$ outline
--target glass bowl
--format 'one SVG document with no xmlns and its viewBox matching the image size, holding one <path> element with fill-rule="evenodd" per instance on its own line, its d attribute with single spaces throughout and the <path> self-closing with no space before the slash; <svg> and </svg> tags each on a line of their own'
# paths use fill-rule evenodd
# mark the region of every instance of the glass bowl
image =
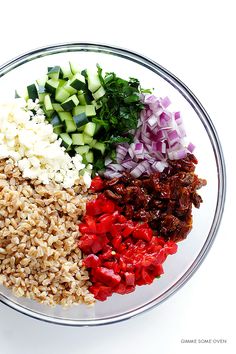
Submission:
<svg viewBox="0 0 236 354">
<path fill-rule="evenodd" d="M 134 77 L 138 78 L 143 88 L 154 88 L 156 94 L 163 97 L 168 96 L 171 100 L 173 110 L 181 111 L 188 137 L 196 146 L 195 154 L 199 161 L 196 171 L 199 177 L 207 179 L 208 184 L 200 190 L 203 202 L 199 210 L 193 210 L 193 228 L 187 239 L 179 243 L 179 248 L 177 254 L 170 256 L 164 264 L 164 275 L 151 285 L 137 287 L 135 292 L 124 296 L 115 294 L 105 302 L 97 302 L 94 307 L 88 307 L 84 305 L 74 306 L 68 309 L 64 309 L 59 306 L 52 308 L 25 298 L 16 298 L 6 287 L 0 286 L 0 300 L 7 305 L 16 310 L 37 319 L 53 323 L 74 326 L 89 326 L 106 324 L 121 321 L 137 315 L 158 305 L 167 299 L 189 280 L 205 258 L 216 236 L 221 220 L 224 206 L 226 189 L 226 177 L 224 159 L 218 135 L 210 118 L 198 100 L 185 84 L 167 70 L 151 60 L 139 54 L 123 49 L 105 45 L 90 43 L 66 43 L 37 49 L 22 55 L 8 62 L 0 67 L 0 96 L 2 101 L 14 98 L 15 88 L 24 87 L 44 75 L 48 66 L 60 65 L 69 61 L 77 60 L 82 69 L 99 63 L 105 71 L 114 71 L 123 78 Z"/>
</svg>

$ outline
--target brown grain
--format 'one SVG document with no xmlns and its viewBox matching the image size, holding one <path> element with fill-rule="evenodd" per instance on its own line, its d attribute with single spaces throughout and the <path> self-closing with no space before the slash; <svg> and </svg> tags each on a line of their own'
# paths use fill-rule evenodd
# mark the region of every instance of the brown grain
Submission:
<svg viewBox="0 0 236 354">
<path fill-rule="evenodd" d="M 94 300 L 93 295 L 87 290 L 90 284 L 88 274 L 82 264 L 82 255 L 77 246 L 78 230 L 77 225 L 80 218 L 84 213 L 87 199 L 86 188 L 82 180 L 77 181 L 76 186 L 67 190 L 56 184 L 42 185 L 37 181 L 22 178 L 21 172 L 14 165 L 13 160 L 0 160 L 0 283 L 9 288 L 19 297 L 23 296 L 51 305 L 60 304 L 66 306 L 76 303 L 92 304 Z"/>
</svg>

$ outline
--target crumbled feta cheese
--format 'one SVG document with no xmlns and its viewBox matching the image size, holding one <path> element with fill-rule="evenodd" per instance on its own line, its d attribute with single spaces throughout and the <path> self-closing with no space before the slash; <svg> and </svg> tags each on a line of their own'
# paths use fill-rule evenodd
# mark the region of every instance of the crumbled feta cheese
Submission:
<svg viewBox="0 0 236 354">
<path fill-rule="evenodd" d="M 84 180 L 84 182 L 88 189 L 90 187 L 91 183 L 91 177 L 89 173 L 88 172 L 84 172 L 83 178 Z"/>
<path fill-rule="evenodd" d="M 53 131 L 52 125 L 47 123 L 37 100 L 34 103 L 31 99 L 26 102 L 19 99 L 17 99 L 12 102 L 0 105 L 0 158 L 5 158 L 10 157 L 14 159 L 25 178 L 38 179 L 44 184 L 48 184 L 51 180 L 61 184 L 66 188 L 72 187 L 79 176 L 81 171 L 86 167 L 82 162 L 82 156 L 78 154 L 72 158 L 65 152 L 65 148 L 61 146 L 61 139 L 57 139 L 57 135 Z M 85 172 L 83 176 L 85 184 L 89 187 L 91 183 L 91 178 L 89 173 Z M 29 110 L 34 110 L 37 114 L 33 114 Z"/>
</svg>

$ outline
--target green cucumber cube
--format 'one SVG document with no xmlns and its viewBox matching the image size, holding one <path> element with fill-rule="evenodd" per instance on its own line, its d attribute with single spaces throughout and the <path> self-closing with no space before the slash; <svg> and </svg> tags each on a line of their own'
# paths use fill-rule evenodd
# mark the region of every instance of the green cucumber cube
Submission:
<svg viewBox="0 0 236 354">
<path fill-rule="evenodd" d="M 56 102 L 57 101 L 61 103 L 63 102 L 70 97 L 70 93 L 67 91 L 62 87 L 58 87 L 56 90 L 55 95 Z"/>
<path fill-rule="evenodd" d="M 104 96 L 106 92 L 104 88 L 101 86 L 97 91 L 93 93 L 93 96 L 96 102 L 99 98 L 100 98 Z"/>
<path fill-rule="evenodd" d="M 78 146 L 74 148 L 75 152 L 81 155 L 88 153 L 90 148 L 88 145 L 83 145 L 85 146 Z"/>
<path fill-rule="evenodd" d="M 73 144 L 74 145 L 83 145 L 85 144 L 84 139 L 84 138 L 83 134 L 77 133 L 73 134 L 71 136 Z"/>
<path fill-rule="evenodd" d="M 71 96 L 63 102 L 61 104 L 62 108 L 66 111 L 70 111 L 76 106 L 79 104 L 79 101 L 76 95 L 73 95 Z"/>
<path fill-rule="evenodd" d="M 76 124 L 77 128 L 77 129 L 83 126 L 90 121 L 88 119 L 85 112 L 82 113 L 81 113 L 73 117 L 74 120 Z"/>
<path fill-rule="evenodd" d="M 44 98 L 44 106 L 46 110 L 46 111 L 50 111 L 52 110 L 53 112 L 53 108 L 50 96 L 49 94 L 46 94 Z"/>
<path fill-rule="evenodd" d="M 89 90 L 93 93 L 98 90 L 101 86 L 101 83 L 99 78 L 97 72 L 93 70 L 87 69 L 87 74 L 88 86 Z"/>
<path fill-rule="evenodd" d="M 92 137 L 93 137 L 94 134 L 96 129 L 96 124 L 92 122 L 90 122 L 86 124 L 84 130 L 84 134 L 86 134 Z"/>
<path fill-rule="evenodd" d="M 56 90 L 59 85 L 59 84 L 58 80 L 53 79 L 49 79 L 45 84 L 45 90 L 49 92 L 50 93 L 55 94 Z"/>
<path fill-rule="evenodd" d="M 30 84 L 32 85 L 27 86 L 27 90 L 29 99 L 32 99 L 33 101 L 38 98 L 38 92 L 35 84 Z"/>
<path fill-rule="evenodd" d="M 77 128 L 75 123 L 73 119 L 69 120 L 70 119 L 66 119 L 64 122 L 67 134 L 68 133 L 75 132 Z"/>
<path fill-rule="evenodd" d="M 96 142 L 93 147 L 95 149 L 100 151 L 102 155 L 104 155 L 106 147 L 104 143 L 100 142 Z"/>
<path fill-rule="evenodd" d="M 71 86 L 77 90 L 81 90 L 81 89 L 85 88 L 86 85 L 84 76 L 79 73 L 76 73 L 72 78 L 70 82 L 70 86 Z"/>
<path fill-rule="evenodd" d="M 84 142 L 85 144 L 89 144 L 90 145 L 92 143 L 93 139 L 93 137 L 88 135 L 84 133 L 83 136 Z"/>
<path fill-rule="evenodd" d="M 51 68 L 48 72 L 48 74 L 47 72 L 49 78 L 53 79 L 58 80 L 61 72 L 61 70 L 60 66 L 55 66 Z"/>
<path fill-rule="evenodd" d="M 53 109 L 57 112 L 63 112 L 64 111 L 62 107 L 59 103 L 52 103 Z"/>
<path fill-rule="evenodd" d="M 59 116 L 62 122 L 66 120 L 71 120 L 73 119 L 71 113 L 69 112 L 58 112 L 58 116 Z"/>
<path fill-rule="evenodd" d="M 62 145 L 67 149 L 72 145 L 72 140 L 68 133 L 62 133 L 61 132 L 60 137 L 62 141 Z"/>
</svg>

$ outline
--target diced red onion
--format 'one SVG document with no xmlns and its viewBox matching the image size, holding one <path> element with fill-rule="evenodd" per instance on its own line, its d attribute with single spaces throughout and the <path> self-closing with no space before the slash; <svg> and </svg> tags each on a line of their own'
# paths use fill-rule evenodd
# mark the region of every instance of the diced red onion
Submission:
<svg viewBox="0 0 236 354">
<path fill-rule="evenodd" d="M 184 149 L 173 151 L 169 151 L 168 153 L 168 157 L 170 160 L 174 160 L 181 159 L 185 158 L 187 154 L 187 152 L 185 148 L 182 148 Z"/>
<path fill-rule="evenodd" d="M 168 98 L 170 97 L 166 97 L 160 100 L 161 102 L 161 106 L 162 104 L 163 108 L 167 108 L 171 103 L 170 99 Z"/>
<path fill-rule="evenodd" d="M 152 142 L 152 148 L 153 152 L 157 152 L 166 153 L 166 143 L 162 142 L 158 141 L 160 142 Z"/>
<path fill-rule="evenodd" d="M 157 162 L 153 163 L 152 168 L 155 170 L 153 171 L 162 172 L 167 166 L 168 168 L 168 163 L 164 161 L 155 161 Z"/>
<path fill-rule="evenodd" d="M 158 125 L 158 121 L 156 116 L 155 115 L 151 115 L 148 119 L 147 121 L 148 125 L 152 128 L 154 128 Z"/>
<path fill-rule="evenodd" d="M 182 118 L 181 117 L 181 116 L 180 112 L 174 112 L 174 116 L 175 120 Z"/>
<path fill-rule="evenodd" d="M 137 143 L 136 143 L 134 147 L 134 152 L 137 153 L 142 153 L 144 149 L 143 144 L 144 143 L 139 143 L 141 142 Z"/>
<path fill-rule="evenodd" d="M 171 130 L 173 131 L 169 131 L 167 132 L 168 140 L 170 144 L 171 145 L 172 145 L 177 142 L 179 141 L 179 136 L 176 130 Z"/>
<path fill-rule="evenodd" d="M 132 161 L 123 162 L 122 165 L 125 169 L 129 170 L 135 168 L 137 164 L 136 162 L 131 160 Z"/>
<path fill-rule="evenodd" d="M 187 147 L 188 151 L 191 153 L 194 151 L 195 147 L 195 145 L 194 144 L 190 142 Z"/>
<path fill-rule="evenodd" d="M 104 174 L 104 177 L 107 178 L 111 179 L 112 178 L 118 178 L 122 177 L 122 174 L 117 172 L 115 172 L 111 170 L 107 170 Z"/>
<path fill-rule="evenodd" d="M 180 138 L 184 138 L 186 136 L 186 132 L 182 123 L 178 125 L 178 129 L 179 135 Z"/>
<path fill-rule="evenodd" d="M 105 166 L 107 166 L 114 161 L 109 157 L 106 157 L 104 162 Z"/>
<path fill-rule="evenodd" d="M 113 164 L 109 164 L 108 168 L 109 166 L 109 170 L 110 169 L 113 171 L 117 172 L 121 172 L 124 171 L 124 167 L 120 164 L 111 163 Z"/>
</svg>

